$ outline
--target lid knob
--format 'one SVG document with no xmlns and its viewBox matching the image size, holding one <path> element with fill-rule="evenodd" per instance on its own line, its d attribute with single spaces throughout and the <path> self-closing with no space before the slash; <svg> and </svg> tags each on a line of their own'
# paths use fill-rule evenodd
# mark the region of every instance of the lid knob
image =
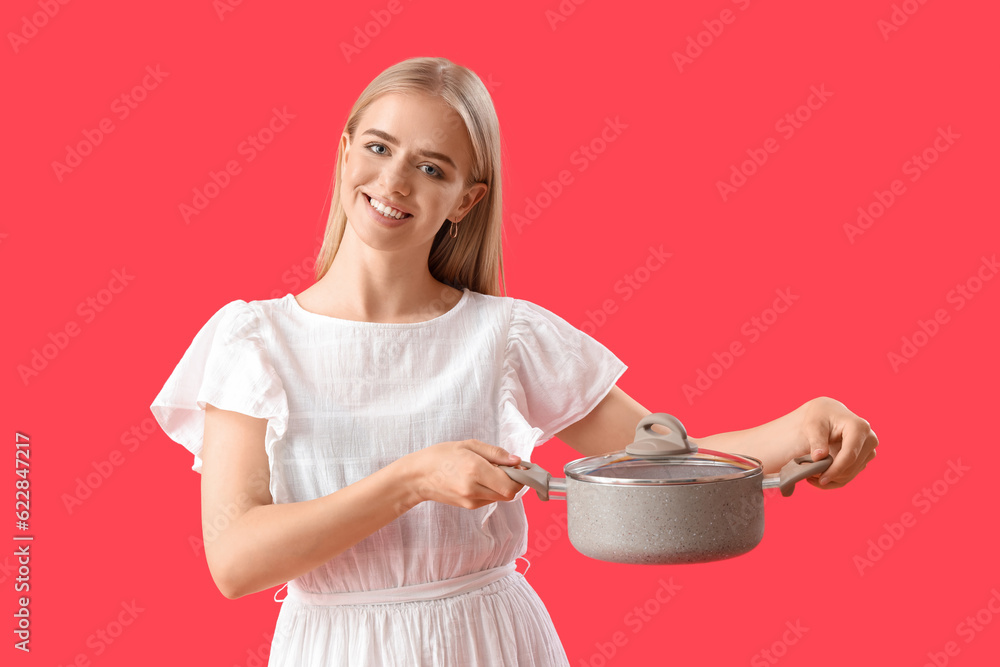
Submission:
<svg viewBox="0 0 1000 667">
<path fill-rule="evenodd" d="M 625 450 L 628 455 L 644 458 L 662 458 L 679 455 L 692 454 L 697 452 L 697 446 L 688 440 L 685 428 L 678 419 L 666 413 L 653 413 L 641 419 L 636 428 L 636 437 L 633 443 L 626 446 Z M 671 432 L 665 435 L 652 430 L 653 423 L 668 427 Z"/>
</svg>

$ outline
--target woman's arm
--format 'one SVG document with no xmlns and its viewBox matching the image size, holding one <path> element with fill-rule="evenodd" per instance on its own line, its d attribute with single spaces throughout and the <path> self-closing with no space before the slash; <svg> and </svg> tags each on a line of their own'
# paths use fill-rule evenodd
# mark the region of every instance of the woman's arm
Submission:
<svg viewBox="0 0 1000 667">
<path fill-rule="evenodd" d="M 811 455 L 815 461 L 832 454 L 834 461 L 820 479 L 808 478 L 811 484 L 825 489 L 838 488 L 849 482 L 875 458 L 878 438 L 866 420 L 853 413 L 841 402 L 829 397 L 817 397 L 806 402 L 788 414 L 754 428 L 708 436 L 694 440 L 699 447 L 749 455 L 763 461 L 765 473 L 776 472 L 785 464 L 798 456 Z"/>
<path fill-rule="evenodd" d="M 554 435 L 584 456 L 595 456 L 622 450 L 635 439 L 636 427 L 640 419 L 652 413 L 615 385 L 601 402 L 585 417 Z M 665 433 L 670 430 L 654 424 L 654 429 Z"/>
<path fill-rule="evenodd" d="M 799 455 L 795 446 L 803 425 L 804 413 L 809 403 L 807 402 L 791 412 L 771 421 L 752 428 L 715 434 L 699 438 L 689 437 L 698 447 L 708 449 L 751 456 L 763 462 L 764 473 L 776 472 L 789 461 Z"/>
<path fill-rule="evenodd" d="M 492 465 L 517 463 L 505 450 L 474 440 L 440 443 L 403 457 L 371 475 L 324 497 L 308 501 L 274 504 L 269 492 L 269 466 L 264 446 L 267 421 L 208 405 L 206 411 L 201 488 L 204 543 L 209 569 L 219 590 L 228 598 L 233 599 L 278 585 L 312 570 L 428 499 L 471 509 L 498 500 L 511 500 L 521 487 Z"/>
<path fill-rule="evenodd" d="M 717 434 L 699 438 L 689 437 L 698 447 L 751 456 L 762 461 L 765 473 L 775 472 L 795 457 L 808 454 L 821 459 L 832 446 L 835 454 L 834 462 L 822 478 L 832 480 L 822 488 L 836 488 L 845 484 L 861 471 L 874 457 L 878 440 L 867 421 L 850 412 L 842 403 L 831 398 L 820 397 L 808 401 L 788 414 L 754 428 Z M 555 435 L 586 457 L 622 450 L 635 439 L 635 428 L 639 421 L 650 412 L 615 385 L 609 393 L 587 416 Z M 652 429 L 666 432 L 658 424 Z"/>
</svg>

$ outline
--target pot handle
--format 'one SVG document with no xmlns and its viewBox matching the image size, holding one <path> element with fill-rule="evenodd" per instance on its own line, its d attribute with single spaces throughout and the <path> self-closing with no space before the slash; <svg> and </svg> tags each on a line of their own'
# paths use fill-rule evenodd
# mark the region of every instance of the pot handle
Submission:
<svg viewBox="0 0 1000 667">
<path fill-rule="evenodd" d="M 528 461 L 522 461 L 517 467 L 511 466 L 497 466 L 502 470 L 513 480 L 534 489 L 539 498 L 543 501 L 549 500 L 549 490 L 555 491 L 564 490 L 563 480 L 552 480 L 551 474 L 536 464 Z"/>
<path fill-rule="evenodd" d="M 763 481 L 763 488 L 770 488 L 776 487 L 780 489 L 783 496 L 787 497 L 793 494 L 796 483 L 801 480 L 821 473 L 827 470 L 833 462 L 833 458 L 829 455 L 815 463 L 810 455 L 797 457 L 783 466 L 778 474 L 766 475 Z"/>
<path fill-rule="evenodd" d="M 637 425 L 635 440 L 624 448 L 627 454 L 642 458 L 664 458 L 681 454 L 691 454 L 697 452 L 697 446 L 687 439 L 686 429 L 676 417 L 666 413 L 653 413 L 642 418 Z M 657 424 L 668 427 L 671 432 L 665 435 L 657 432 L 651 428 L 653 424 Z"/>
</svg>

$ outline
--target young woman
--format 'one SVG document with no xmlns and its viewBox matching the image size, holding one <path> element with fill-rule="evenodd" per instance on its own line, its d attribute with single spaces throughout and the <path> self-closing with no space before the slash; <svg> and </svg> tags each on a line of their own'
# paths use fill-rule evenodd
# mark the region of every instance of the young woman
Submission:
<svg viewBox="0 0 1000 667">
<path fill-rule="evenodd" d="M 270 667 L 345 665 L 552 666 L 569 664 L 549 615 L 535 592 L 513 566 L 528 544 L 521 486 L 496 467 L 529 459 L 533 447 L 555 435 L 585 456 L 623 449 L 648 411 L 614 385 L 627 367 L 604 346 L 543 307 L 501 294 L 501 144 L 498 120 L 488 92 L 476 74 L 443 58 L 413 58 L 386 69 L 365 89 L 351 111 L 340 142 L 330 217 L 317 265 L 317 283 L 296 296 L 226 304 L 201 328 L 150 408 L 165 432 L 195 455 L 193 469 L 200 472 L 206 557 L 213 579 L 225 597 L 235 598 L 289 582 L 273 639 Z M 874 457 L 877 440 L 867 422 L 830 398 L 817 398 L 773 422 L 749 430 L 698 439 L 699 446 L 757 456 L 769 473 L 798 455 L 836 453 L 824 489 L 848 483 Z"/>
</svg>

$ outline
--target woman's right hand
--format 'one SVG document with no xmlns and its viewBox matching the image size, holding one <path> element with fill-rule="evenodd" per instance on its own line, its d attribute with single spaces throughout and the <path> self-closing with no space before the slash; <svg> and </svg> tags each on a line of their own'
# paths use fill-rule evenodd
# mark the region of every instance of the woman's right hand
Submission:
<svg viewBox="0 0 1000 667">
<path fill-rule="evenodd" d="M 490 445 L 477 439 L 438 443 L 403 457 L 398 462 L 405 465 L 412 494 L 416 502 L 433 501 L 468 509 L 476 509 L 493 502 L 512 500 L 523 485 L 510 479 L 506 473 L 496 467 L 500 465 L 513 466 L 520 463 L 520 458 L 497 446 Z"/>
</svg>

